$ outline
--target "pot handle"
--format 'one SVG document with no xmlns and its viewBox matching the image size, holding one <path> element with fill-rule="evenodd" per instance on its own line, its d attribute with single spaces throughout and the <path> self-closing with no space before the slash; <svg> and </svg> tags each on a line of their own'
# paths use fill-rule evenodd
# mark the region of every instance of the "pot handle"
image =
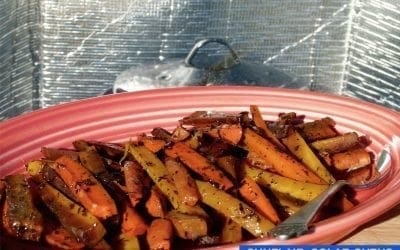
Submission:
<svg viewBox="0 0 400 250">
<path fill-rule="evenodd" d="M 206 44 L 214 42 L 214 43 L 218 43 L 225 46 L 230 52 L 232 57 L 233 57 L 234 61 L 233 65 L 224 68 L 224 69 L 228 69 L 235 65 L 239 64 L 240 62 L 239 56 L 237 54 L 233 49 L 227 42 L 227 41 L 221 38 L 208 38 L 197 41 L 191 50 L 188 54 L 184 61 L 187 66 L 198 68 L 193 63 L 193 59 L 197 53 L 199 49 L 206 45 Z"/>
</svg>

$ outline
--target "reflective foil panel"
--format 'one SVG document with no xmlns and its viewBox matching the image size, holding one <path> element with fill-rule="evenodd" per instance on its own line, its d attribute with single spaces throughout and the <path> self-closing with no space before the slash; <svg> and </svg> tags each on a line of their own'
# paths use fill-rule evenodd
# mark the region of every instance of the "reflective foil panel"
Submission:
<svg viewBox="0 0 400 250">
<path fill-rule="evenodd" d="M 84 0 L 55 1 L 51 0 L 0 0 L 0 119 L 6 119 L 35 109 L 42 108 L 68 101 L 101 95 L 111 88 L 121 73 L 141 67 L 150 68 L 157 64 L 166 64 L 184 59 L 196 41 L 203 38 L 218 37 L 226 39 L 244 61 L 268 67 L 272 67 L 298 79 L 300 84 L 284 84 L 279 87 L 293 87 L 350 96 L 382 104 L 400 111 L 399 89 L 400 41 L 399 33 L 400 21 L 400 2 L 396 0 L 265 0 L 251 1 L 229 0 Z M 219 46 L 208 46 L 204 51 L 209 57 L 224 56 Z M 144 87 L 154 88 L 152 82 L 145 82 Z M 268 85 L 260 81 L 259 85 Z"/>
</svg>

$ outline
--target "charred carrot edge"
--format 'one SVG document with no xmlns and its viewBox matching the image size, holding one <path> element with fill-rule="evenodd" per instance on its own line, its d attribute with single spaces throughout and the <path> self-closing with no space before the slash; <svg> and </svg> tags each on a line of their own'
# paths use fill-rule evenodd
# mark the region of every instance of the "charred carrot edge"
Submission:
<svg viewBox="0 0 400 250">
<path fill-rule="evenodd" d="M 201 175 L 205 180 L 209 180 L 217 185 L 221 188 L 225 190 L 230 189 L 234 185 L 227 176 L 204 157 L 184 143 L 180 142 L 176 142 L 171 148 L 166 149 L 166 154 L 170 157 L 174 158 L 178 158 L 185 164 L 195 172 Z"/>
<path fill-rule="evenodd" d="M 142 217 L 134 208 L 127 204 L 125 204 L 123 214 L 122 213 L 121 231 L 126 237 L 131 238 L 129 237 L 134 237 L 145 234 L 148 228 L 148 226 L 145 221 Z"/>
<path fill-rule="evenodd" d="M 188 205 L 192 206 L 196 205 L 200 197 L 197 187 L 194 180 L 184 166 L 180 163 L 173 159 L 168 157 L 165 161 L 165 164 L 170 176 L 174 183 L 177 189 L 179 200 Z"/>
<path fill-rule="evenodd" d="M 151 152 L 155 153 L 159 151 L 163 148 L 165 147 L 166 141 L 163 140 L 150 137 L 142 137 L 144 138 L 140 138 L 140 142 L 142 142 L 144 146 L 150 150 Z"/>
<path fill-rule="evenodd" d="M 144 187 L 142 180 L 143 182 L 143 177 L 144 175 L 142 167 L 136 162 L 134 161 L 129 161 L 124 164 L 123 169 L 124 176 L 126 189 L 131 205 L 134 207 L 138 204 L 143 197 Z"/>
<path fill-rule="evenodd" d="M 147 211 L 151 216 L 156 217 L 164 218 L 165 217 L 167 213 L 166 208 L 166 197 L 162 196 L 164 195 L 154 187 L 151 190 L 150 195 L 147 200 L 145 204 Z"/>
<path fill-rule="evenodd" d="M 45 236 L 44 235 L 45 240 L 49 245 L 58 249 L 82 249 L 86 246 L 83 243 L 78 241 L 75 237 L 75 236 L 70 233 L 65 229 L 61 227 L 53 229 L 49 232 L 47 232 Z"/>
<path fill-rule="evenodd" d="M 265 136 L 269 139 L 277 146 L 281 149 L 284 150 L 285 148 L 284 146 L 279 140 L 267 126 L 262 116 L 258 106 L 256 105 L 250 105 L 250 112 L 252 116 L 254 122 L 256 126 L 262 130 L 265 134 Z"/>
<path fill-rule="evenodd" d="M 242 180 L 242 184 L 239 189 L 239 192 L 246 201 L 254 206 L 260 214 L 271 220 L 275 224 L 277 224 L 281 221 L 275 209 L 272 205 L 270 201 L 263 192 L 259 186 L 254 180 L 247 176 Z"/>
<path fill-rule="evenodd" d="M 169 220 L 165 219 L 158 218 L 158 219 L 153 220 L 150 226 L 147 231 L 146 239 L 150 249 L 152 250 L 156 250 L 160 249 L 167 250 L 172 249 L 173 227 L 172 223 Z"/>
<path fill-rule="evenodd" d="M 281 174 L 280 175 L 300 181 L 313 183 L 318 184 L 326 184 L 326 182 L 319 177 L 310 170 L 305 166 L 290 155 L 277 149 L 275 145 L 270 142 L 266 139 L 256 133 L 248 127 L 245 131 L 244 142 L 250 151 L 252 151 L 265 161 L 269 163 L 277 173 Z"/>
<path fill-rule="evenodd" d="M 104 219 L 108 218 L 118 213 L 116 205 L 114 201 L 104 188 L 88 170 L 72 159 L 66 156 L 62 156 L 55 161 L 60 164 L 55 167 L 55 170 L 61 177 L 83 206 L 95 216 Z"/>
</svg>

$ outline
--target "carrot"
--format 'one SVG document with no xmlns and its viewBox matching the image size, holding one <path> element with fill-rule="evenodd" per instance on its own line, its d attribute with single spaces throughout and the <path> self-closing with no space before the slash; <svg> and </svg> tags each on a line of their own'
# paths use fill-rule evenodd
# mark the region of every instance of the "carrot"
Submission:
<svg viewBox="0 0 400 250">
<path fill-rule="evenodd" d="M 141 249 L 140 244 L 138 237 L 127 237 L 126 235 L 122 234 L 120 234 L 117 238 L 116 242 L 113 245 L 113 249 L 120 250 L 139 250 Z"/>
<path fill-rule="evenodd" d="M 226 155 L 228 156 L 222 156 L 216 159 L 217 165 L 222 169 L 231 177 L 235 180 L 237 180 L 238 176 L 237 177 L 236 166 L 238 161 L 235 157 L 231 155 Z"/>
<path fill-rule="evenodd" d="M 109 244 L 103 239 L 96 244 L 96 245 L 89 249 L 94 250 L 110 250 L 115 249 L 109 245 L 111 244 Z"/>
<path fill-rule="evenodd" d="M 267 126 L 266 123 L 262 117 L 261 113 L 257 105 L 250 105 L 250 112 L 252 116 L 254 122 L 257 127 L 262 130 L 266 137 L 272 141 L 273 143 L 281 149 L 284 150 L 285 148 L 284 146 L 274 134 Z"/>
<path fill-rule="evenodd" d="M 190 132 L 183 127 L 181 126 L 177 126 L 173 132 L 172 132 L 171 136 L 171 140 L 174 142 L 182 141 L 188 139 L 190 135 Z"/>
<path fill-rule="evenodd" d="M 209 180 L 214 183 L 218 185 L 222 189 L 226 190 L 231 188 L 233 185 L 229 178 L 227 178 L 225 174 L 211 163 L 209 160 L 187 145 L 181 142 L 177 142 L 170 148 L 166 149 L 166 154 L 170 157 L 174 158 L 178 158 L 186 165 L 195 172 L 202 176 L 205 180 Z"/>
<path fill-rule="evenodd" d="M 319 120 L 317 120 L 310 122 L 304 123 L 299 126 L 301 129 L 302 134 L 306 141 L 311 142 L 318 140 L 330 138 L 334 137 L 338 135 L 337 131 L 334 129 L 335 123 L 331 118 L 326 117 Z"/>
<path fill-rule="evenodd" d="M 55 148 L 43 147 L 41 148 L 41 152 L 45 157 L 46 158 L 51 160 L 55 160 L 58 158 L 62 156 L 68 156 L 73 159 L 76 160 L 78 160 L 78 152 L 74 150 L 68 149 L 61 149 Z"/>
<path fill-rule="evenodd" d="M 287 147 L 291 153 L 295 156 L 306 166 L 327 183 L 334 183 L 335 179 L 329 171 L 321 162 L 318 157 L 314 152 L 309 146 L 304 139 L 297 130 L 291 130 L 287 137 L 282 139 L 283 142 Z"/>
<path fill-rule="evenodd" d="M 173 159 L 168 157 L 165 161 L 166 166 L 170 176 L 174 183 L 177 189 L 179 200 L 186 204 L 190 206 L 194 206 L 198 202 L 199 198 L 199 194 L 194 179 L 190 175 L 190 174 L 182 164 Z"/>
<path fill-rule="evenodd" d="M 148 227 L 148 226 L 145 221 L 141 216 L 134 208 L 127 204 L 124 205 L 124 210 L 122 215 L 121 230 L 122 234 L 129 238 L 134 237 L 145 234 Z"/>
<path fill-rule="evenodd" d="M 41 200 L 58 219 L 62 226 L 87 246 L 93 246 L 103 239 L 103 238 L 106 233 L 106 229 L 97 217 L 96 217 L 80 205 L 72 201 L 59 191 L 47 183 L 42 183 L 38 190 Z"/>
<path fill-rule="evenodd" d="M 142 168 L 137 162 L 133 161 L 126 161 L 123 167 L 123 170 L 126 188 L 131 205 L 134 207 L 138 204 L 143 197 L 144 187 L 142 180 L 146 177 L 144 177 L 144 172 Z"/>
<path fill-rule="evenodd" d="M 270 142 L 266 139 L 256 133 L 248 127 L 245 131 L 244 142 L 248 149 L 256 154 L 271 166 L 273 167 L 274 171 L 283 176 L 296 180 L 300 181 L 313 183 L 318 184 L 323 184 L 327 183 L 324 181 L 305 166 L 290 155 L 277 149 L 275 145 Z"/>
<path fill-rule="evenodd" d="M 157 139 L 153 137 L 149 137 L 145 136 L 145 137 L 140 138 L 140 142 L 142 142 L 144 146 L 150 150 L 151 152 L 155 153 L 159 151 L 165 146 L 166 142 L 165 140 Z"/>
<path fill-rule="evenodd" d="M 243 132 L 242 126 L 239 124 L 222 124 L 217 127 L 214 128 L 214 127 L 208 130 L 207 133 L 208 134 L 215 138 L 220 138 L 234 145 L 238 144 L 242 138 Z"/>
<path fill-rule="evenodd" d="M 148 175 L 159 189 L 168 199 L 173 207 L 184 213 L 190 214 L 194 214 L 206 217 L 208 216 L 206 212 L 199 206 L 191 206 L 187 205 L 179 200 L 178 193 L 175 185 L 172 181 L 170 177 L 167 169 L 163 162 L 153 153 L 144 146 L 135 146 L 131 145 L 129 148 L 129 151 L 134 158 L 139 162 Z"/>
<path fill-rule="evenodd" d="M 234 243 L 238 242 L 242 240 L 242 229 L 241 225 L 230 218 L 226 218 L 222 229 L 220 237 L 221 239 L 220 241 L 223 243 Z"/>
<path fill-rule="evenodd" d="M 58 227 L 51 230 L 47 233 L 46 233 L 44 237 L 46 242 L 51 246 L 54 248 L 61 249 L 82 249 L 86 246 L 83 243 L 78 241 L 75 236 L 62 227 Z"/>
<path fill-rule="evenodd" d="M 373 172 L 370 171 L 372 170 L 370 166 L 366 166 L 368 167 L 364 167 L 353 170 L 349 172 L 346 172 L 344 178 L 345 179 L 351 183 L 355 184 L 359 184 L 364 183 L 371 180 Z"/>
<path fill-rule="evenodd" d="M 341 170 L 353 170 L 369 165 L 371 162 L 371 156 L 369 152 L 363 148 L 358 149 L 350 150 L 332 155 L 332 159 L 333 165 L 336 169 Z"/>
<path fill-rule="evenodd" d="M 158 218 L 158 219 L 153 220 L 149 228 L 148 228 L 146 237 L 150 250 L 167 250 L 172 249 L 173 227 L 172 223 L 169 220 L 165 219 Z"/>
<path fill-rule="evenodd" d="M 6 198 L 4 202 L 2 221 L 3 225 L 7 232 L 9 234 L 20 239 L 35 241 L 39 241 L 44 227 L 43 215 L 40 212 L 36 207 L 34 203 L 34 198 L 25 175 L 21 174 L 14 175 L 9 175 L 4 178 Z"/>
<path fill-rule="evenodd" d="M 160 191 L 158 191 L 154 186 L 151 190 L 150 195 L 145 204 L 148 214 L 154 217 L 159 217 L 163 218 L 165 217 L 167 212 L 166 210 L 167 202 L 166 204 L 166 199 Z"/>
<path fill-rule="evenodd" d="M 259 186 L 254 180 L 247 176 L 242 180 L 242 184 L 239 189 L 239 192 L 246 201 L 251 204 L 256 208 L 258 212 L 270 220 L 275 224 L 278 224 L 280 221 L 279 217 L 275 209 L 272 205 L 270 201 L 263 192 Z"/>
<path fill-rule="evenodd" d="M 118 213 L 117 208 L 114 201 L 104 188 L 91 173 L 77 162 L 66 156 L 62 156 L 56 160 L 57 164 L 55 170 L 61 177 L 83 206 L 94 215 L 102 219 L 108 218 Z"/>
<path fill-rule="evenodd" d="M 347 150 L 356 146 L 359 144 L 359 138 L 356 132 L 350 132 L 344 134 L 329 138 L 315 141 L 311 143 L 311 146 L 315 149 L 321 152 L 326 152 L 330 154 L 338 152 Z"/>
<path fill-rule="evenodd" d="M 172 222 L 174 229 L 175 234 L 179 237 L 185 239 L 191 240 L 195 240 L 199 238 L 207 235 L 208 228 L 206 219 L 200 216 L 195 215 L 191 215 L 182 213 L 177 210 L 172 210 L 168 212 L 167 218 Z"/>
</svg>

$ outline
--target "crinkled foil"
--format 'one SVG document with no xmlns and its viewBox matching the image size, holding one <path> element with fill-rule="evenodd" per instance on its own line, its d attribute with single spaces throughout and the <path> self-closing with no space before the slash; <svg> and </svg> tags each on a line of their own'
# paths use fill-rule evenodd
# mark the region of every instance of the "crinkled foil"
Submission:
<svg viewBox="0 0 400 250">
<path fill-rule="evenodd" d="M 73 0 L 65 1 L 43 0 L 0 0 L 0 119 L 6 119 L 28 111 L 68 101 L 100 95 L 112 87 L 118 75 L 127 70 L 149 64 L 168 63 L 170 59 L 184 58 L 198 39 L 210 37 L 220 37 L 227 40 L 244 61 L 275 67 L 302 80 L 301 88 L 350 96 L 385 105 L 400 111 L 399 81 L 400 77 L 400 2 L 396 0 L 270 0 L 260 1 L 220 0 Z M 217 49 L 209 48 L 208 53 L 218 53 Z"/>
</svg>

